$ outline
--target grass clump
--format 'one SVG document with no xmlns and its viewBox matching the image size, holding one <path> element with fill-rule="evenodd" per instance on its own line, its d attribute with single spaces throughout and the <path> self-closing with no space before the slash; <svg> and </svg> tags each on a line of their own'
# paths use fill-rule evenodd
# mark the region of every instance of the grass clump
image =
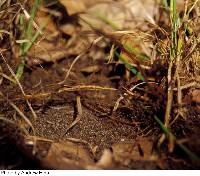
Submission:
<svg viewBox="0 0 200 176">
<path fill-rule="evenodd" d="M 24 9 L 24 14 L 21 14 L 20 17 L 20 26 L 21 36 L 21 40 L 18 40 L 18 43 L 20 43 L 20 58 L 21 62 L 18 67 L 16 72 L 16 76 L 19 80 L 20 79 L 24 71 L 25 63 L 25 58 L 28 52 L 34 43 L 37 39 L 40 34 L 43 27 L 41 27 L 35 32 L 37 33 L 33 33 L 32 29 L 33 27 L 33 23 L 36 16 L 36 14 L 40 5 L 41 1 L 42 0 L 35 0 L 34 5 L 31 11 L 31 16 L 28 17 L 28 20 L 26 24 L 25 22 L 25 18 L 26 12 Z"/>
</svg>

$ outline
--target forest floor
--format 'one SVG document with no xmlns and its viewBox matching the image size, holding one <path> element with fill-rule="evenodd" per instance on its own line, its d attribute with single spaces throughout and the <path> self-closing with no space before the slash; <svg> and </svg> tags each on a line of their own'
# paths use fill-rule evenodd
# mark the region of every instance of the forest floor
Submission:
<svg viewBox="0 0 200 176">
<path fill-rule="evenodd" d="M 200 35 L 200 2 L 175 0 L 158 2 L 153 0 L 146 1 L 140 0 L 102 0 L 92 1 L 88 0 L 50 1 L 30 0 L 32 1 L 4 0 L 0 2 L 0 125 L 0 169 L 7 169 L 196 169 L 200 168 Z"/>
</svg>

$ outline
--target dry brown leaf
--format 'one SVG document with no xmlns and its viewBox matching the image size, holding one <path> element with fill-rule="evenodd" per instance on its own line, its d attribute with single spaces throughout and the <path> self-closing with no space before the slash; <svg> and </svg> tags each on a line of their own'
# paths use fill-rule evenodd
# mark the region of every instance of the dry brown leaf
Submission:
<svg viewBox="0 0 200 176">
<path fill-rule="evenodd" d="M 59 0 L 59 1 L 66 9 L 69 15 L 72 15 L 77 13 L 84 12 L 86 9 L 86 5 L 85 7 L 84 1 L 80 0 Z"/>
<path fill-rule="evenodd" d="M 52 20 L 49 14 L 43 10 L 44 8 L 45 7 L 41 7 L 37 12 L 37 14 L 35 20 L 37 22 L 38 26 L 43 26 L 45 23 L 45 27 L 44 30 L 47 35 L 45 36 L 53 35 L 51 34 L 57 32 L 58 34 L 58 31 L 55 24 Z"/>
<path fill-rule="evenodd" d="M 69 54 L 71 53 L 64 48 L 56 47 L 52 48 L 50 44 L 49 47 L 43 46 L 44 42 L 42 45 L 42 43 L 37 47 L 33 48 L 29 54 L 28 53 L 29 58 L 27 62 L 27 63 L 29 66 L 41 64 L 47 62 L 54 62 L 59 60 L 63 58 Z"/>
<path fill-rule="evenodd" d="M 111 29 L 120 30 L 125 28 L 127 29 L 128 28 L 133 29 L 139 26 L 144 29 L 149 29 L 147 26 L 147 20 L 151 23 L 155 24 L 154 18 L 156 13 L 158 9 L 154 0 L 150 0 L 146 1 L 142 0 L 126 0 L 122 1 L 118 1 L 107 3 L 108 2 L 101 3 L 97 3 L 93 6 L 89 6 L 86 12 L 88 14 L 81 14 L 81 18 L 83 18 L 95 27 L 106 30 L 108 28 L 109 32 L 111 30 L 107 27 L 111 27 Z"/>
<path fill-rule="evenodd" d="M 83 51 L 85 50 L 85 46 L 83 45 L 82 41 L 79 40 L 78 42 L 72 38 L 72 39 L 69 40 L 67 44 L 63 44 L 58 41 L 56 43 L 55 41 L 49 42 L 49 41 L 45 39 L 37 44 L 36 44 L 33 46 L 28 54 L 28 59 L 27 63 L 29 66 L 36 65 L 48 62 L 54 62 L 58 61 L 63 58 L 72 55 L 79 55 L 81 51 Z"/>
<path fill-rule="evenodd" d="M 122 164 L 127 165 L 132 161 L 148 161 L 152 160 L 152 149 L 153 143 L 147 138 L 141 138 L 137 141 L 132 143 L 119 143 L 115 144 L 112 146 L 114 159 L 119 162 L 124 163 Z"/>
<path fill-rule="evenodd" d="M 86 14 L 81 14 L 79 15 L 81 18 L 82 19 L 93 26 L 93 27 L 104 30 L 105 31 L 118 30 L 123 28 L 125 20 L 125 14 L 120 5 L 121 4 L 115 3 L 117 4 L 104 3 L 100 3 L 102 4 L 97 4 L 93 6 L 88 9 Z M 89 29 L 87 24 L 85 24 L 85 22 L 80 21 L 80 23 L 86 30 Z"/>
<path fill-rule="evenodd" d="M 77 30 L 78 27 L 72 24 L 65 24 L 59 27 L 59 28 L 61 31 L 62 32 L 65 34 L 72 36 L 74 34 L 76 34 Z"/>
<path fill-rule="evenodd" d="M 155 0 L 147 0 L 149 1 L 143 0 L 128 0 L 127 2 L 126 0 L 125 6 L 128 10 L 129 9 L 132 14 L 134 18 L 133 20 L 137 22 L 136 23 L 143 21 L 148 21 L 154 24 L 155 22 L 153 18 L 155 14 L 157 9 L 156 2 Z"/>
<path fill-rule="evenodd" d="M 100 3 L 110 2 L 113 0 L 94 0 L 96 1 L 92 0 L 59 0 L 59 1 L 66 9 L 69 15 L 78 14 L 76 13 L 84 12 L 90 7 L 92 6 Z"/>
<path fill-rule="evenodd" d="M 86 73 L 95 73 L 100 71 L 102 69 L 97 65 L 92 65 L 94 66 L 89 66 L 81 69 L 80 71 Z"/>
<path fill-rule="evenodd" d="M 92 165 L 94 164 L 94 160 L 91 152 L 89 148 L 86 144 L 78 143 L 79 142 L 65 141 L 61 141 L 63 142 L 53 143 L 52 144 L 46 157 L 41 161 L 43 165 L 44 166 L 49 168 L 58 169 L 82 169 L 86 168 L 87 165 Z"/>
<path fill-rule="evenodd" d="M 123 51 L 120 54 L 122 58 L 126 59 L 128 63 L 129 63 L 135 67 L 139 66 L 137 65 L 139 64 L 141 68 L 148 69 L 150 69 L 151 61 L 151 60 L 144 57 L 139 57 L 140 54 L 141 56 L 146 54 L 146 55 L 150 53 L 151 49 L 144 46 L 146 44 L 150 45 L 151 43 L 149 42 L 148 44 L 147 42 L 145 43 L 140 37 L 133 35 L 134 36 L 129 35 L 125 35 L 125 36 L 121 38 L 121 42 L 123 45 L 124 46 L 128 48 L 127 50 L 131 52 Z"/>
<path fill-rule="evenodd" d="M 196 103 L 197 105 L 197 109 L 200 110 L 200 90 L 196 89 L 197 90 L 192 91 L 192 101 Z"/>
<path fill-rule="evenodd" d="M 103 153 L 99 161 L 98 161 L 96 165 L 97 167 L 106 169 L 107 167 L 107 169 L 112 168 L 114 164 L 113 160 L 113 156 L 110 150 L 106 149 L 103 151 Z"/>
</svg>

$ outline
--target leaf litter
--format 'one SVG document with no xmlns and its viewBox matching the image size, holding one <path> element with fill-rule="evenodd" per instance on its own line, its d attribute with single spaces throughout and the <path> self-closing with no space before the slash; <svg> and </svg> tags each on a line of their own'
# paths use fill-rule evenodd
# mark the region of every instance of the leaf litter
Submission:
<svg viewBox="0 0 200 176">
<path fill-rule="evenodd" d="M 7 62 L 1 62 L 1 90 L 0 135 L 1 141 L 0 148 L 1 156 L 0 165 L 2 169 L 16 168 L 81 169 L 195 169 L 199 167 L 199 162 L 190 158 L 191 151 L 197 158 L 200 154 L 199 147 L 199 76 L 200 61 L 199 56 L 199 1 L 187 1 L 177 0 L 177 13 L 179 17 L 176 22 L 178 42 L 176 57 L 172 60 L 171 72 L 169 72 L 171 52 L 171 29 L 169 17 L 172 4 L 167 1 L 120 0 L 76 1 L 52 1 L 44 0 L 38 9 L 35 18 L 31 20 L 32 32 L 40 34 L 32 44 L 25 58 L 25 68 L 20 79 L 16 79 L 15 73 L 20 62 L 20 44 L 29 42 L 29 38 L 22 38 L 20 34 L 20 15 L 25 15 L 25 25 L 31 17 L 30 10 L 35 1 L 1 1 L 0 6 L 1 29 L 0 34 L 1 58 Z M 166 124 L 165 113 L 168 102 L 169 108 Z M 12 154 L 6 149 L 6 145 L 14 148 Z M 167 89 L 173 92 L 167 99 Z M 160 125 L 154 120 L 155 115 L 159 118 Z M 167 135 L 163 129 L 170 130 L 171 135 Z M 184 146 L 185 152 L 179 150 L 178 146 Z M 40 30 L 45 21 L 47 22 L 42 31 Z M 171 140 L 170 136 L 175 136 L 175 141 Z M 167 79 L 171 75 L 171 82 Z"/>
</svg>

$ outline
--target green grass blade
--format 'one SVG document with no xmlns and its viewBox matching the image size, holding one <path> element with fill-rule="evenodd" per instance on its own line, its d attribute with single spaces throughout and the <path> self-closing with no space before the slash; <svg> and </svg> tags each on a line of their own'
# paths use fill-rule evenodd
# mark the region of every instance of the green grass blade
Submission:
<svg viewBox="0 0 200 176">
<path fill-rule="evenodd" d="M 20 14 L 19 22 L 20 24 L 20 31 L 23 31 L 24 29 L 24 15 Z"/>
<path fill-rule="evenodd" d="M 115 55 L 119 58 L 128 69 L 132 71 L 131 72 L 137 76 L 138 78 L 139 79 L 143 81 L 145 81 L 144 77 L 142 75 L 138 70 L 137 72 L 137 69 L 127 62 L 125 58 L 122 56 L 116 51 L 115 50 Z"/>
<path fill-rule="evenodd" d="M 24 61 L 24 57 L 22 57 L 22 56 L 24 52 L 24 48 L 26 45 L 26 43 L 24 42 L 22 43 L 20 43 L 20 58 L 21 62 L 18 67 L 16 72 L 16 76 L 19 80 L 20 79 L 23 73 L 25 63 Z M 21 38 L 24 37 L 24 15 L 21 14 L 20 17 L 19 21 L 21 34 Z"/>
<path fill-rule="evenodd" d="M 32 35 L 32 22 L 35 18 L 37 11 L 39 7 L 40 3 L 41 0 L 35 0 L 34 6 L 33 7 L 31 11 L 31 17 L 28 21 L 27 23 L 26 34 L 29 39 L 30 39 L 30 38 Z"/>
<path fill-rule="evenodd" d="M 37 39 L 40 34 L 40 31 L 42 31 L 46 25 L 47 21 L 44 25 L 42 25 L 32 38 L 31 41 L 32 42 L 26 43 L 26 44 L 23 49 L 23 51 L 21 57 L 21 61 L 20 65 L 19 65 L 16 73 L 16 77 L 19 79 L 20 79 L 23 73 L 24 68 L 25 64 L 24 58 L 27 53 Z"/>
<path fill-rule="evenodd" d="M 19 22 L 20 24 L 21 38 L 25 37 L 24 36 L 24 14 L 23 16 L 21 13 Z M 21 43 L 20 46 L 20 55 L 24 54 L 23 53 L 24 47 L 25 47 L 25 43 Z"/>
<path fill-rule="evenodd" d="M 168 3 L 167 0 L 163 0 L 163 5 L 165 9 L 168 9 L 169 5 L 168 7 Z"/>
<path fill-rule="evenodd" d="M 31 14 L 32 19 L 34 20 L 35 17 L 41 2 L 41 0 L 35 0 L 35 3 L 32 9 Z"/>
<path fill-rule="evenodd" d="M 20 79 L 24 71 L 25 63 L 25 56 L 29 50 L 32 46 L 33 44 L 37 39 L 40 34 L 40 30 L 41 32 L 45 26 L 44 24 L 33 36 L 32 33 L 32 22 L 34 19 L 36 15 L 38 9 L 40 5 L 41 0 L 35 0 L 34 6 L 33 7 L 31 11 L 31 18 L 28 20 L 26 28 L 25 33 L 23 32 L 24 30 L 24 17 L 22 14 L 20 17 L 20 26 L 21 34 L 22 32 L 21 38 L 26 38 L 32 42 L 24 42 L 20 44 L 20 52 L 21 62 L 18 67 L 16 72 L 16 76 L 19 80 Z"/>
<path fill-rule="evenodd" d="M 195 154 L 191 151 L 185 146 L 183 144 L 177 143 L 176 143 L 180 148 L 180 149 L 188 155 L 193 161 L 198 161 L 196 162 L 200 163 L 200 158 Z M 169 129 L 165 127 L 165 126 L 157 116 L 154 116 L 154 118 L 156 121 L 160 126 L 163 131 L 167 136 L 169 138 L 174 141 L 176 141 L 176 137 L 171 133 Z"/>
<path fill-rule="evenodd" d="M 25 65 L 25 61 L 24 57 L 21 57 L 21 62 L 18 67 L 16 73 L 17 80 L 18 79 L 20 79 L 23 74 Z"/>
<path fill-rule="evenodd" d="M 139 60 L 144 61 L 150 61 L 150 58 L 145 54 L 141 52 L 140 52 L 138 48 L 135 48 L 129 45 L 125 44 L 123 44 L 124 49 L 132 54 L 134 54 Z"/>
<path fill-rule="evenodd" d="M 40 35 L 42 30 L 43 30 L 46 25 L 46 23 L 43 25 L 42 25 L 32 38 L 31 41 L 32 42 L 27 43 L 26 47 L 24 49 L 24 53 L 27 54 L 27 53 L 37 39 L 39 35 Z"/>
<path fill-rule="evenodd" d="M 177 43 L 177 27 L 178 29 L 177 21 L 177 15 L 176 4 L 176 0 L 170 0 L 170 19 L 172 28 L 171 31 L 172 29 L 171 36 L 172 41 L 171 46 L 171 52 L 170 50 L 171 55 L 170 59 L 174 59 L 176 55 Z"/>
</svg>

